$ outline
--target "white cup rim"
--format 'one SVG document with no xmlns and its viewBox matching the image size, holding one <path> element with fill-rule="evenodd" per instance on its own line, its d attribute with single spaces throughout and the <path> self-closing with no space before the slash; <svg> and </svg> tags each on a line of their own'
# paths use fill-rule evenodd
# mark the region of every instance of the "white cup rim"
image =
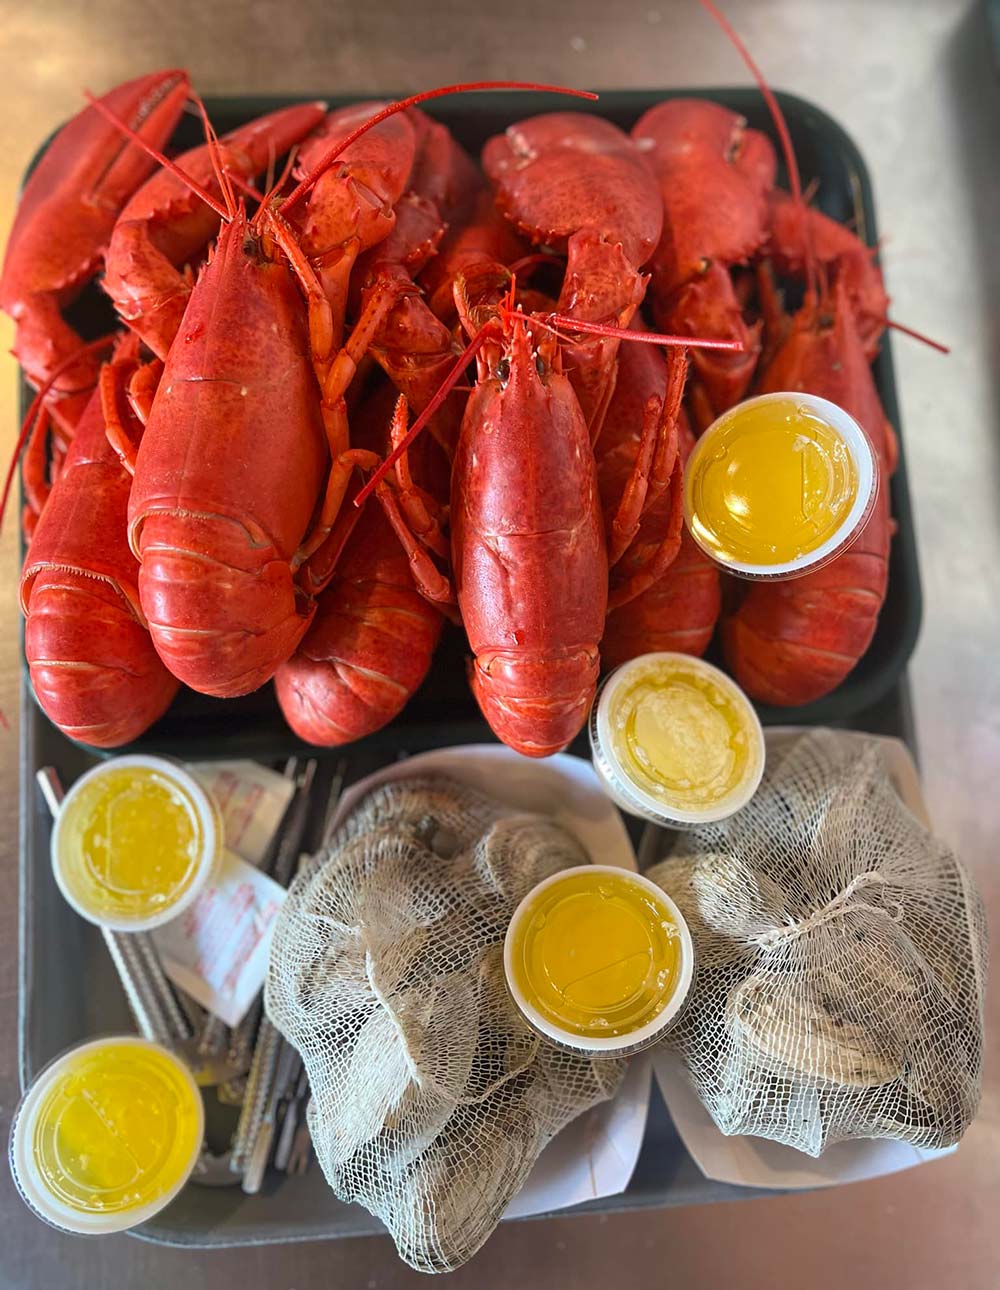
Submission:
<svg viewBox="0 0 1000 1290">
<path fill-rule="evenodd" d="M 104 1235 L 131 1229 L 153 1217 L 175 1199 L 193 1173 L 201 1151 L 204 1134 L 204 1102 L 193 1075 L 185 1063 L 165 1046 L 136 1035 L 112 1035 L 86 1041 L 64 1052 L 47 1064 L 37 1075 L 23 1096 L 12 1122 L 9 1151 L 11 1168 L 15 1183 L 29 1207 L 42 1219 L 53 1226 L 76 1235 Z M 191 1091 L 198 1119 L 191 1159 L 175 1184 L 155 1199 L 138 1209 L 111 1214 L 92 1214 L 77 1210 L 57 1200 L 40 1182 L 30 1159 L 28 1144 L 41 1099 L 52 1083 L 72 1061 L 91 1049 L 120 1044 L 141 1046 L 170 1058 Z"/>
<path fill-rule="evenodd" d="M 614 669 L 604 681 L 596 701 L 591 733 L 604 766 L 598 765 L 599 772 L 610 770 L 613 777 L 611 788 L 626 802 L 634 804 L 636 812 L 664 824 L 709 824 L 728 818 L 744 807 L 755 794 L 763 776 L 766 750 L 763 729 L 757 712 L 740 686 L 727 674 L 698 656 L 671 651 L 657 651 L 638 656 Z M 628 681 L 631 673 L 640 671 L 651 662 L 671 663 L 709 677 L 725 691 L 744 714 L 751 743 L 752 769 L 742 784 L 719 802 L 704 809 L 673 807 L 644 789 L 630 778 L 615 750 L 610 728 L 610 709 L 615 692 Z"/>
<path fill-rule="evenodd" d="M 717 565 L 737 575 L 758 580 L 789 578 L 802 575 L 827 563 L 859 537 L 872 513 L 880 482 L 878 460 L 867 434 L 854 417 L 838 405 L 820 396 L 798 391 L 778 391 L 752 397 L 741 402 L 718 416 L 698 439 L 685 467 L 685 473 L 707 451 L 712 435 L 740 409 L 776 402 L 792 400 L 808 407 L 830 424 L 843 438 L 858 473 L 857 492 L 849 512 L 833 534 L 816 548 L 790 561 L 775 563 L 756 563 L 725 559 L 700 537 L 693 522 L 686 486 L 683 491 L 684 526 L 699 548 Z"/>
<path fill-rule="evenodd" d="M 631 1050 L 650 1041 L 673 1021 L 686 999 L 693 979 L 694 955 L 693 942 L 686 921 L 673 900 L 662 888 L 638 872 L 620 867 L 593 863 L 565 868 L 539 882 L 522 898 L 511 917 L 504 940 L 503 959 L 506 982 L 516 1006 L 532 1027 L 559 1045 L 577 1050 L 582 1053 L 602 1053 L 613 1054 L 622 1050 Z M 513 946 L 517 927 L 538 895 L 551 886 L 571 876 L 596 873 L 608 873 L 634 883 L 665 906 L 676 924 L 681 942 L 680 971 L 672 994 L 663 1009 L 642 1027 L 622 1035 L 604 1038 L 578 1035 L 556 1026 L 531 1004 L 517 984 L 513 970 Z"/>
<path fill-rule="evenodd" d="M 99 762 L 75 781 L 64 797 L 53 824 L 50 841 L 50 859 L 54 878 L 64 899 L 85 920 L 108 931 L 127 932 L 150 931 L 174 919 L 190 907 L 207 883 L 222 849 L 221 817 L 209 793 L 190 771 L 172 759 L 146 754 L 128 754 Z M 130 766 L 143 767 L 174 779 L 191 798 L 203 829 L 204 845 L 197 869 L 186 891 L 177 900 L 155 914 L 131 918 L 96 914 L 76 898 L 66 877 L 60 841 L 63 822 L 67 817 L 67 809 L 86 784 L 111 770 Z"/>
</svg>

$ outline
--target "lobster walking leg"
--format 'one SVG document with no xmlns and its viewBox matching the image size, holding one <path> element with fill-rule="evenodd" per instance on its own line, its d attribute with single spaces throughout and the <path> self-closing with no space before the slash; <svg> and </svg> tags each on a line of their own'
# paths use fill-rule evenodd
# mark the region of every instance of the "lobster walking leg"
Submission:
<svg viewBox="0 0 1000 1290">
<path fill-rule="evenodd" d="M 603 667 L 612 668 L 642 653 L 665 649 L 701 654 L 711 638 L 720 607 L 720 578 L 716 566 L 703 554 L 681 525 L 680 461 L 685 460 L 694 442 L 681 407 L 676 407 L 679 459 L 674 468 L 677 474 L 670 487 L 648 502 L 629 548 L 613 568 L 609 610 L 600 646 Z M 622 492 L 622 482 L 634 469 L 640 451 L 642 416 L 651 399 L 669 405 L 684 388 L 675 377 L 669 381 L 663 358 L 647 346 L 627 343 L 621 347 L 619 379 L 597 447 L 598 476 L 603 508 L 610 527 Z M 668 363 L 684 372 L 679 351 L 668 351 Z M 658 559 L 668 557 L 677 549 L 666 570 L 656 577 Z"/>
</svg>

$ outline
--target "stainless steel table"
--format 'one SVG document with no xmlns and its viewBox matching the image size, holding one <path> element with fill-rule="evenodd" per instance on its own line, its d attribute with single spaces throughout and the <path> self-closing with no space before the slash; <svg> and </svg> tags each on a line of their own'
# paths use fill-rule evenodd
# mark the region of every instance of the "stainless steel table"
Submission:
<svg viewBox="0 0 1000 1290">
<path fill-rule="evenodd" d="M 730 0 L 729 11 L 775 84 L 813 99 L 841 121 L 859 142 L 874 176 L 894 316 L 953 345 L 948 360 L 902 340 L 895 347 L 926 595 L 924 628 L 911 673 L 926 793 L 938 829 L 971 863 L 993 912 L 1000 913 L 1000 877 L 992 861 L 1000 824 L 1000 511 L 997 501 L 1000 478 L 1000 264 L 996 231 L 1000 226 L 1000 89 L 985 7 L 967 0 Z M 184 63 L 205 92 L 408 89 L 470 77 L 534 77 L 595 87 L 741 83 L 741 63 L 692 0 L 537 5 L 515 0 L 474 13 L 440 2 L 351 7 L 320 0 L 293 5 L 227 0 L 140 7 L 109 0 L 38 0 L 30 6 L 6 6 L 0 28 L 0 230 L 6 232 L 22 168 L 46 132 L 78 107 L 81 86 L 101 89 L 144 68 Z M 950 1160 L 898 1177 L 838 1191 L 741 1204 L 507 1226 L 451 1285 L 592 1287 L 649 1282 L 701 1287 L 737 1278 L 743 1287 L 868 1285 L 994 1287 L 1000 1245 L 996 1220 L 1000 1198 L 1000 1046 L 995 993 L 989 1000 L 988 1078 L 981 1117 Z M 4 1171 L 0 1181 L 0 1287 L 169 1286 L 223 1290 L 241 1285 L 382 1287 L 425 1284 L 402 1268 L 384 1239 L 189 1255 L 119 1238 L 97 1243 L 72 1240 L 43 1228 L 22 1208 Z M 0 542 L 0 855 L 7 889 L 0 913 L 0 1099 L 5 1127 L 16 1100 L 16 759 L 19 680 L 15 526 L 8 524 Z M 0 364 L 0 443 L 6 450 L 15 432 L 15 366 L 6 358 Z M 0 340 L 9 348 L 10 328 L 4 320 Z"/>
</svg>

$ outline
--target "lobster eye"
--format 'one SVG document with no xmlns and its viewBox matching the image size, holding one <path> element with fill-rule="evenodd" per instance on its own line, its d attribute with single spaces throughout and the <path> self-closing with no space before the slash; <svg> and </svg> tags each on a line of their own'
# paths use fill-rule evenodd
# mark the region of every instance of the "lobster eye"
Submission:
<svg viewBox="0 0 1000 1290">
<path fill-rule="evenodd" d="M 537 373 L 541 377 L 545 375 L 545 365 L 541 356 L 536 356 L 535 363 Z"/>
<path fill-rule="evenodd" d="M 509 379 L 510 371 L 510 360 L 505 357 L 499 360 L 496 370 L 496 376 L 503 384 Z"/>
</svg>

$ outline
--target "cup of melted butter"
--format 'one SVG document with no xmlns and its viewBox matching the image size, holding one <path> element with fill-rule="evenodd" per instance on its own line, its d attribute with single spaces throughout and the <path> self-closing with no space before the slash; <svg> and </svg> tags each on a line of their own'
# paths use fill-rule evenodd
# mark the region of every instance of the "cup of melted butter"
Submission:
<svg viewBox="0 0 1000 1290">
<path fill-rule="evenodd" d="M 841 407 L 819 396 L 795 392 L 775 392 L 745 400 L 722 414 L 700 437 L 684 468 L 684 520 L 693 539 L 711 559 L 736 575 L 755 580 L 798 577 L 831 561 L 858 538 L 872 512 L 878 486 L 877 462 L 869 440 L 857 422 Z"/>
<path fill-rule="evenodd" d="M 209 794 L 187 770 L 168 759 L 143 755 L 128 755 L 101 762 L 75 782 L 62 803 L 52 831 L 51 856 L 54 875 L 64 898 L 87 920 L 113 931 L 146 931 L 177 917 L 190 905 L 207 882 L 222 852 L 223 832 L 220 810 Z"/>
<path fill-rule="evenodd" d="M 592 863 L 562 871 L 536 885 L 520 903 L 509 924 L 504 946 L 505 977 L 512 999 L 529 1025 L 539 1034 L 564 1049 L 596 1056 L 618 1057 L 641 1050 L 660 1039 L 683 1007 L 693 976 L 693 945 L 685 920 L 670 897 L 652 882 L 633 871 Z"/>
<path fill-rule="evenodd" d="M 748 698 L 730 677 L 700 658 L 670 651 L 642 655 L 613 671 L 604 682 L 591 713 L 590 735 L 594 766 L 612 800 L 626 812 L 669 827 L 708 823 L 729 817 L 748 802 L 759 785 L 764 766 L 765 743 L 759 719 Z"/>
<path fill-rule="evenodd" d="M 10 1169 L 23 1198 L 39 1217 L 57 1228 L 80 1235 L 98 1235 L 127 1230 L 153 1217 L 175 1197 L 195 1170 L 205 1130 L 202 1097 L 188 1068 L 168 1049 L 131 1035 L 89 1041 L 55 1059 L 31 1082 L 13 1119 L 9 1149 Z"/>
</svg>

